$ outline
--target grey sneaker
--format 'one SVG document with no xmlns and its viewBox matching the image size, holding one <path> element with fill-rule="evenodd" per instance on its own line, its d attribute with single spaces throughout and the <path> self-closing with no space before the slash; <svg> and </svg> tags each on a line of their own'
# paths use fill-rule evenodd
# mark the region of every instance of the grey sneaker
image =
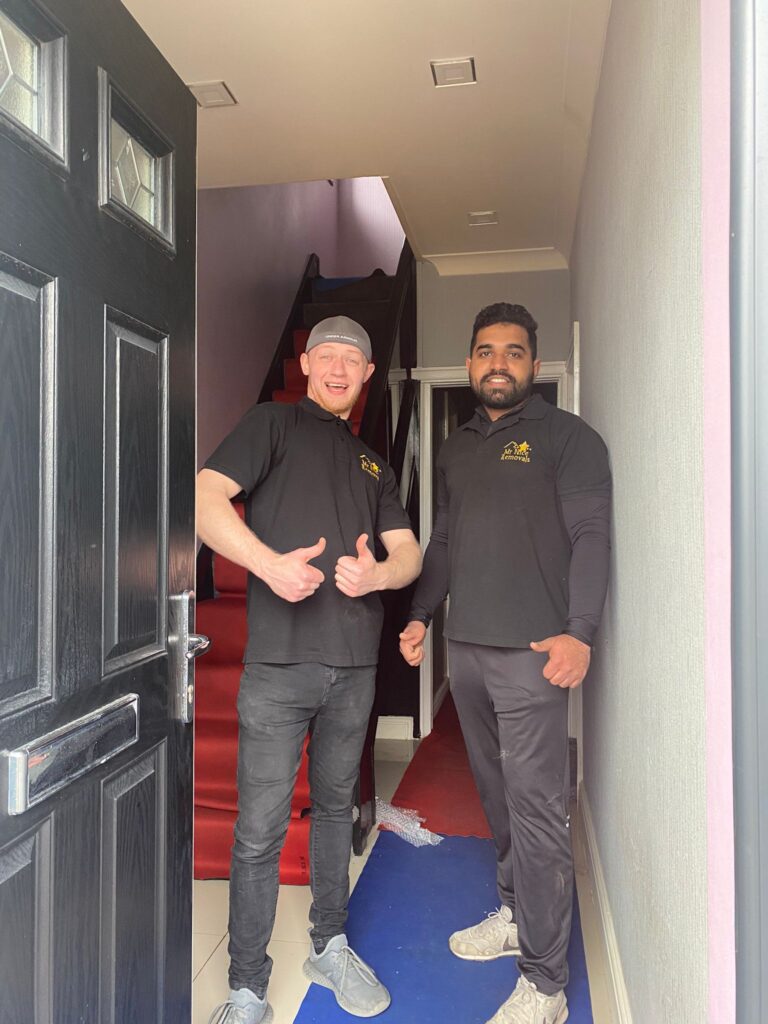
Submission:
<svg viewBox="0 0 768 1024">
<path fill-rule="evenodd" d="M 208 1024 L 272 1024 L 273 1018 L 273 1010 L 266 998 L 260 999 L 254 992 L 247 988 L 231 990 L 227 1001 L 216 1008 L 209 1019 Z"/>
<path fill-rule="evenodd" d="M 505 956 L 520 956 L 517 926 L 513 921 L 511 912 L 507 906 L 501 906 L 498 910 L 488 914 L 487 918 L 478 924 L 454 933 L 449 937 L 449 947 L 457 957 L 468 960 L 481 961 L 488 961 Z"/>
<path fill-rule="evenodd" d="M 562 990 L 551 996 L 547 996 L 539 992 L 535 984 L 521 976 L 513 993 L 486 1024 L 565 1024 L 569 1016 L 565 996 Z"/>
<path fill-rule="evenodd" d="M 304 975 L 313 982 L 333 990 L 339 1005 L 350 1014 L 361 1017 L 371 1017 L 380 1014 L 389 1006 L 391 999 L 389 992 L 377 978 L 373 971 L 347 944 L 346 936 L 342 934 L 330 940 L 322 954 L 318 955 L 312 950 L 303 967 Z"/>
</svg>

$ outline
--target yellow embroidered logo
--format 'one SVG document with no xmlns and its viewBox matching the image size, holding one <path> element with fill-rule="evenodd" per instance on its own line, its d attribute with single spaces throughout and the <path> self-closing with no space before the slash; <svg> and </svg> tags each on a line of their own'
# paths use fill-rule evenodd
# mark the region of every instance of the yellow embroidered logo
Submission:
<svg viewBox="0 0 768 1024">
<path fill-rule="evenodd" d="M 532 448 L 527 441 L 519 443 L 511 440 L 503 449 L 500 457 L 501 461 L 515 461 L 527 463 L 531 461 Z"/>
<path fill-rule="evenodd" d="M 364 454 L 359 455 L 361 468 L 362 469 L 378 481 L 381 473 L 381 467 L 367 456 Z"/>
</svg>

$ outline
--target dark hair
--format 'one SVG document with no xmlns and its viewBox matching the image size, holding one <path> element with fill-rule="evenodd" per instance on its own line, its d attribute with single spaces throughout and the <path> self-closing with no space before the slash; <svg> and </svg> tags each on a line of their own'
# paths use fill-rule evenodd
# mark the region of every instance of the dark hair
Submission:
<svg viewBox="0 0 768 1024">
<path fill-rule="evenodd" d="M 478 332 L 487 327 L 498 324 L 509 324 L 521 326 L 526 330 L 533 360 L 537 359 L 537 333 L 538 325 L 529 312 L 524 306 L 500 302 L 484 307 L 475 318 L 470 346 L 470 357 L 474 349 Z"/>
</svg>

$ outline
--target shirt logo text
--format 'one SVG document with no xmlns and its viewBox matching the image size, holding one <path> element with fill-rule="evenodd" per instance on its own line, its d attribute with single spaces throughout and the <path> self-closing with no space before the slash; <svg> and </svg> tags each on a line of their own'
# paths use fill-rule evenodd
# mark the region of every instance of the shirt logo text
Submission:
<svg viewBox="0 0 768 1024">
<path fill-rule="evenodd" d="M 530 463 L 531 459 L 532 449 L 528 442 L 524 441 L 520 443 L 511 440 L 503 449 L 500 457 L 501 461 L 514 461 Z"/>
<path fill-rule="evenodd" d="M 378 481 L 381 474 L 381 467 L 374 461 L 364 454 L 359 455 L 361 469 Z"/>
</svg>

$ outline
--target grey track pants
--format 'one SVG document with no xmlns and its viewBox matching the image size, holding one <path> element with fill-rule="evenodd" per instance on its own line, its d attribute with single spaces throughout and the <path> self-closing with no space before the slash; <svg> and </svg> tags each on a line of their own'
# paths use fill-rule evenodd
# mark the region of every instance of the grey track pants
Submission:
<svg viewBox="0 0 768 1024">
<path fill-rule="evenodd" d="M 545 994 L 553 994 L 564 987 L 568 980 L 567 955 L 571 924 L 573 889 L 573 868 L 568 817 L 568 691 L 551 685 L 541 674 L 548 657 L 525 649 L 492 647 L 449 641 L 450 683 L 473 773 L 496 846 L 499 899 L 509 907 L 517 924 L 522 954 L 519 961 L 520 971 Z"/>
</svg>

